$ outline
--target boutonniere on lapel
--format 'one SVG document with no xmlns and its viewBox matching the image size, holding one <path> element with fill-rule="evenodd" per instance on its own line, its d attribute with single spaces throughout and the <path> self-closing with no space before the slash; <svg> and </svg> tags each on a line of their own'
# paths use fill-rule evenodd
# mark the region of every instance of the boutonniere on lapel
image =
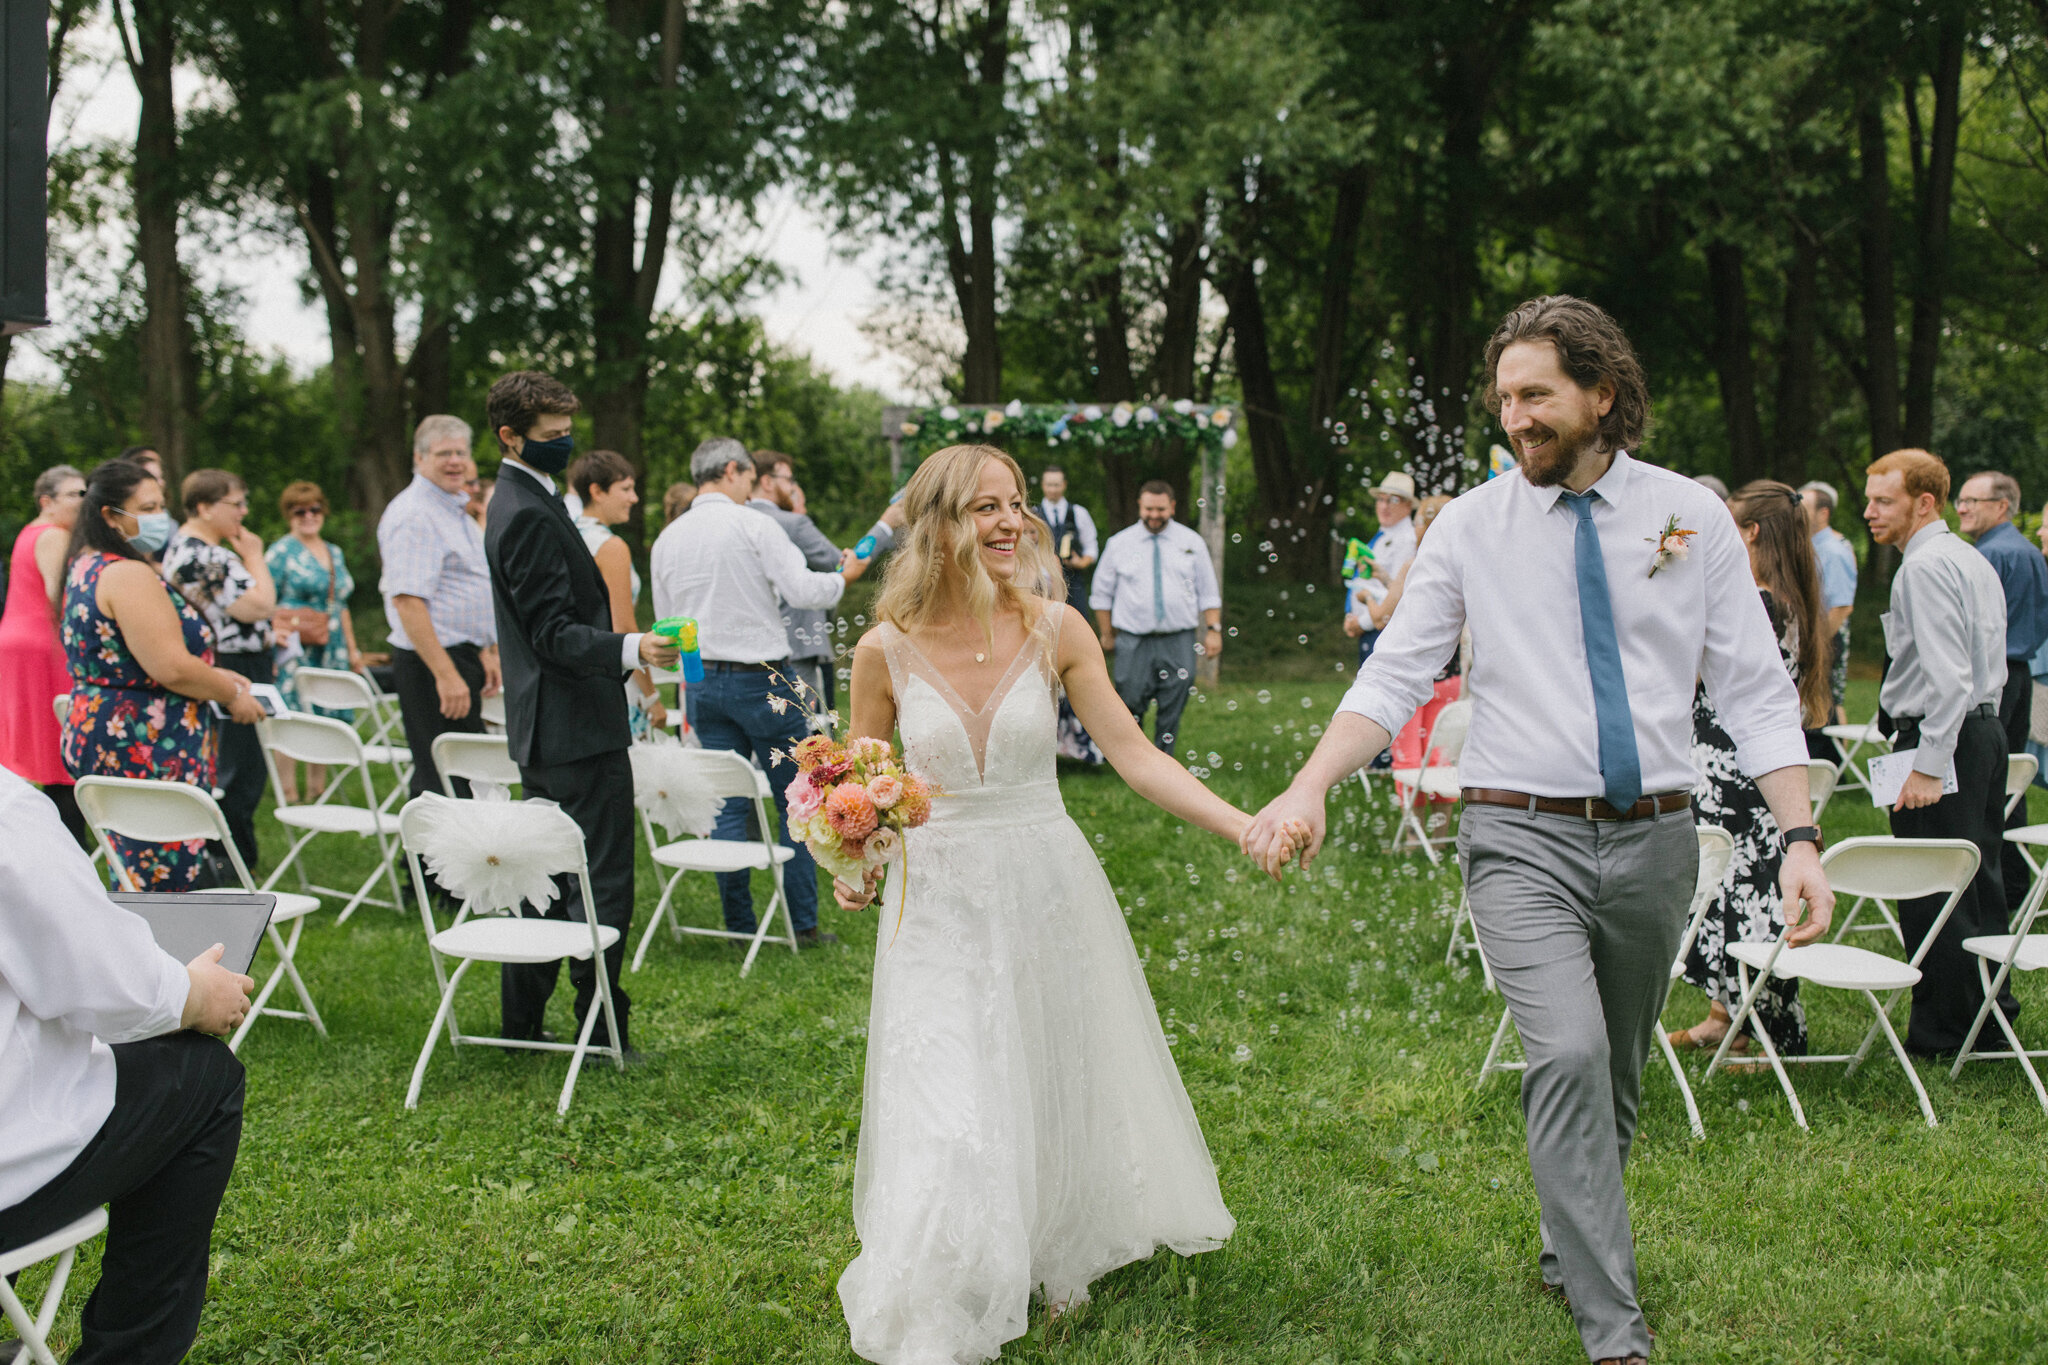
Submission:
<svg viewBox="0 0 2048 1365">
<path fill-rule="evenodd" d="M 1689 540 L 1698 531 L 1680 527 L 1677 515 L 1669 516 L 1659 536 L 1645 538 L 1646 543 L 1652 543 L 1655 547 L 1647 577 L 1651 577 L 1677 559 L 1684 559 L 1689 551 Z"/>
</svg>

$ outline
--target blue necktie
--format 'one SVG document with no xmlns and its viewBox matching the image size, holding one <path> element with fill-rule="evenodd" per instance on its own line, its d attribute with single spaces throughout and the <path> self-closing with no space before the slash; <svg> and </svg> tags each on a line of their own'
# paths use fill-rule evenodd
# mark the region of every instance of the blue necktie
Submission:
<svg viewBox="0 0 2048 1365">
<path fill-rule="evenodd" d="M 1593 493 L 1561 495 L 1577 516 L 1575 551 L 1577 586 L 1585 649 L 1595 704 L 1600 763 L 1607 803 L 1625 812 L 1642 794 L 1641 770 L 1601 549 L 1592 514 Z"/>
<path fill-rule="evenodd" d="M 1155 618 L 1155 631 L 1163 630 L 1164 624 L 1165 606 L 1161 552 L 1162 534 L 1153 534 L 1152 542 L 1153 601 Z"/>
</svg>

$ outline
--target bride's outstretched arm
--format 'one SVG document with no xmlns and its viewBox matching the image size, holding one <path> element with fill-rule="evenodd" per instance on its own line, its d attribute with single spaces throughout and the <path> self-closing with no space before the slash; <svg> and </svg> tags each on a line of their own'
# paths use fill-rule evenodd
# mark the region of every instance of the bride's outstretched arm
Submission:
<svg viewBox="0 0 2048 1365">
<path fill-rule="evenodd" d="M 1249 816 L 1209 790 L 1169 755 L 1150 742 L 1118 695 L 1108 673 L 1100 641 L 1077 611 L 1063 604 L 1065 615 L 1059 637 L 1061 678 L 1074 711 L 1103 754 L 1135 792 L 1161 808 L 1221 837 L 1237 842 L 1251 821 Z"/>
</svg>

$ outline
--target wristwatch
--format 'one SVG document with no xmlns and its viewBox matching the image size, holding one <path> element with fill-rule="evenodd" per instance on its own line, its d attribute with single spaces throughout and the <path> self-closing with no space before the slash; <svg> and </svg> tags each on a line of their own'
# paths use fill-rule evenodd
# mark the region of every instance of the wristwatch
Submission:
<svg viewBox="0 0 2048 1365">
<path fill-rule="evenodd" d="M 1823 850 L 1825 846 L 1823 835 L 1817 826 L 1808 825 L 1785 830 L 1781 832 L 1781 849 L 1789 852 L 1790 845 L 1799 842 L 1807 842 L 1813 844 L 1817 852 Z"/>
</svg>

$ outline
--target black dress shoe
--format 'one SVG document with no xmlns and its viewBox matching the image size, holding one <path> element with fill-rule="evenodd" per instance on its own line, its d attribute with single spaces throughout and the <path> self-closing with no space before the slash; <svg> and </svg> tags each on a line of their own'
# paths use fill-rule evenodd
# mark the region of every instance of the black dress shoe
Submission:
<svg viewBox="0 0 2048 1365">
<path fill-rule="evenodd" d="M 809 930 L 799 931 L 795 936 L 799 948 L 813 948 L 837 944 L 839 940 L 836 935 L 813 928 Z"/>
</svg>

